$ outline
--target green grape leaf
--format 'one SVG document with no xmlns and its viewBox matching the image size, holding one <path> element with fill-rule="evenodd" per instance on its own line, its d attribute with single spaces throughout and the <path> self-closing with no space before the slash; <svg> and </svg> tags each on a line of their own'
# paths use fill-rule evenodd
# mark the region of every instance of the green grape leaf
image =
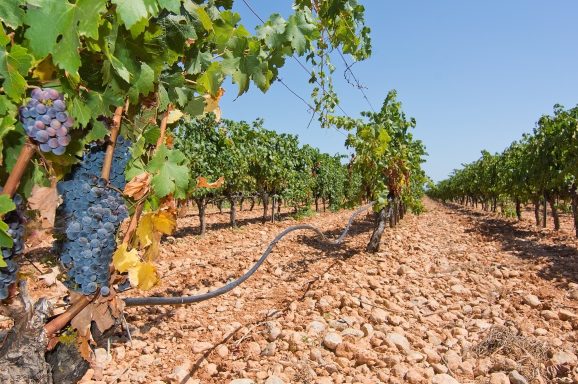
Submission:
<svg viewBox="0 0 578 384">
<path fill-rule="evenodd" d="M 153 70 L 144 61 L 141 65 L 140 73 L 138 78 L 128 92 L 131 103 L 137 103 L 140 95 L 147 95 L 154 90 L 154 86 L 155 74 Z"/>
<path fill-rule="evenodd" d="M 7 25 L 13 29 L 15 29 L 22 25 L 22 20 L 24 16 L 24 10 L 20 7 L 27 2 L 23 0 L 3 0 L 0 4 L 0 19 Z"/>
<path fill-rule="evenodd" d="M 76 76 L 81 63 L 79 54 L 80 42 L 80 36 L 86 36 L 94 39 L 98 38 L 98 27 L 100 23 L 101 14 L 106 8 L 106 0 L 79 0 L 76 4 L 72 4 L 67 1 L 37 0 L 34 5 L 28 5 L 28 9 L 24 18 L 24 23 L 30 27 L 24 33 L 30 44 L 31 51 L 40 59 L 52 53 L 54 64 Z"/>
<path fill-rule="evenodd" d="M 11 236 L 7 233 L 9 226 L 4 221 L 0 220 L 0 247 L 5 248 L 12 248 L 13 246 L 13 240 Z M 4 267 L 8 266 L 7 265 L 3 258 L 1 254 L 0 255 L 0 268 Z"/>
<path fill-rule="evenodd" d="M 147 20 L 151 16 L 156 16 L 159 11 L 157 0 L 112 0 L 112 3 L 117 5 L 116 11 L 119 17 L 123 22 L 127 29 L 131 30 L 143 19 Z"/>
<path fill-rule="evenodd" d="M 4 137 L 10 132 L 14 130 L 17 122 L 16 118 L 17 112 L 17 106 L 10 102 L 10 101 L 6 95 L 0 95 L 0 166 L 3 162 L 3 157 Z"/>
<path fill-rule="evenodd" d="M 145 143 L 150 144 L 156 144 L 160 136 L 160 127 L 156 126 L 151 126 L 147 129 L 145 131 L 143 134 L 143 138 L 145 139 Z"/>
<path fill-rule="evenodd" d="M 6 33 L 2 24 L 0 22 L 0 46 L 4 46 L 3 47 L 10 42 L 10 38 L 6 35 Z M 0 18 L 1 20 L 1 16 Z"/>
<path fill-rule="evenodd" d="M 191 64 L 187 70 L 187 74 L 197 74 L 202 72 L 206 68 L 210 66 L 213 58 L 210 52 L 199 52 L 196 57 L 192 60 Z"/>
<path fill-rule="evenodd" d="M 186 164 L 186 158 L 183 153 L 178 150 L 172 149 L 168 149 L 163 143 L 157 150 L 147 167 L 147 171 L 153 174 L 151 184 L 157 196 L 162 198 L 174 192 L 175 198 L 183 198 L 189 182 L 189 173 Z"/>
<path fill-rule="evenodd" d="M 275 13 L 276 14 L 271 15 L 269 20 L 262 26 L 257 29 L 257 37 L 265 41 L 266 46 L 271 49 L 275 49 L 281 47 L 286 41 L 285 35 L 285 31 L 287 24 L 284 18 L 280 15 Z"/>
<path fill-rule="evenodd" d="M 109 131 L 106 125 L 101 121 L 93 121 L 92 128 L 87 134 L 84 139 L 84 141 L 88 143 L 94 141 L 103 139 L 108 135 Z"/>
<path fill-rule="evenodd" d="M 0 76 L 4 77 L 4 81 L 2 84 L 5 94 L 15 101 L 19 102 L 24 94 L 26 90 L 27 83 L 24 77 L 32 65 L 33 57 L 28 53 L 27 49 L 19 45 L 15 44 L 11 48 L 10 52 L 7 52 L 4 48 L 0 48 Z"/>
<path fill-rule="evenodd" d="M 69 111 L 71 116 L 75 119 L 75 126 L 80 126 L 85 127 L 89 122 L 92 116 L 92 110 L 82 99 L 78 97 L 74 97 L 72 100 Z"/>
<path fill-rule="evenodd" d="M 180 14 L 181 0 L 158 0 L 158 3 L 160 7 L 165 9 L 176 14 Z"/>
<path fill-rule="evenodd" d="M 291 45 L 299 55 L 303 55 L 310 45 L 310 41 L 316 39 L 318 36 L 318 31 L 315 25 L 309 21 L 305 12 L 299 11 L 289 17 L 285 32 L 285 36 L 286 40 L 290 41 Z"/>
<path fill-rule="evenodd" d="M 197 116 L 203 114 L 205 107 L 205 100 L 202 96 L 198 96 L 193 98 L 185 105 L 183 111 L 191 116 Z"/>
<path fill-rule="evenodd" d="M 198 78 L 197 83 L 197 91 L 202 94 L 206 94 L 207 93 L 214 97 L 216 97 L 219 91 L 221 85 L 224 79 L 224 76 L 219 62 L 213 62 L 202 75 Z"/>
<path fill-rule="evenodd" d="M 169 96 L 167 91 L 164 86 L 161 83 L 158 88 L 159 104 L 159 112 L 162 112 L 166 110 L 168 105 L 170 102 Z"/>
<path fill-rule="evenodd" d="M 203 7 L 196 7 L 196 11 L 198 18 L 203 26 L 204 29 L 208 31 L 212 31 L 213 29 L 213 23 L 210 17 Z"/>
<path fill-rule="evenodd" d="M 1 194 L 0 197 L 0 215 L 3 215 L 7 213 L 16 209 L 16 207 L 12 199 L 6 194 Z"/>
</svg>

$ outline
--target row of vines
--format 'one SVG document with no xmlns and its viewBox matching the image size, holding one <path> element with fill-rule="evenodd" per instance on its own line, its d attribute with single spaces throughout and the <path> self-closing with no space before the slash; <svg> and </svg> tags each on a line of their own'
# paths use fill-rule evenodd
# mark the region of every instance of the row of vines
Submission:
<svg viewBox="0 0 578 384">
<path fill-rule="evenodd" d="M 416 121 L 405 117 L 394 91 L 388 94 L 379 112 L 364 112 L 359 120 L 334 115 L 334 109 L 339 101 L 331 85 L 331 52 L 337 49 L 358 61 L 370 57 L 369 28 L 364 25 L 364 8 L 354 0 L 298 0 L 287 19 L 275 13 L 252 33 L 241 24 L 241 16 L 233 10 L 233 0 L 4 0 L 0 5 L 0 179 L 3 187 L 0 197 L 0 286 L 1 314 L 13 318 L 16 325 L 0 344 L 0 381 L 51 382 L 51 367 L 45 363 L 45 350 L 59 351 L 62 338 L 72 335 L 81 357 L 92 361 L 92 347 L 99 342 L 98 337 L 120 322 L 124 305 L 121 292 L 128 286 L 147 291 L 158 283 L 155 261 L 160 252 L 162 236 L 174 233 L 178 211 L 194 200 L 201 220 L 201 231 L 205 231 L 204 214 L 208 202 L 228 200 L 232 227 L 236 225 L 236 205 L 257 197 L 263 205 L 263 221 L 274 218 L 281 202 L 297 211 L 327 203 L 332 210 L 374 200 L 375 230 L 367 249 L 376 252 L 387 218 L 393 226 L 408 209 L 421 210 L 420 198 L 426 178 L 420 166 L 426 153 L 423 144 L 409 133 Z M 311 68 L 313 105 L 323 127 L 335 126 L 350 131 L 346 143 L 355 153 L 346 165 L 342 156 L 324 154 L 310 146 L 300 146 L 297 137 L 265 129 L 261 120 L 250 123 L 221 119 L 220 100 L 224 93 L 223 84 L 229 78 L 242 96 L 252 85 L 264 92 L 276 81 L 286 58 L 303 56 Z M 54 317 L 45 301 L 38 302 L 34 313 L 28 300 L 25 277 L 18 275 L 18 258 L 26 251 L 25 237 L 40 230 L 53 236 L 53 252 L 65 271 L 62 278 L 69 290 L 69 306 Z"/>
<path fill-rule="evenodd" d="M 571 207 L 577 236 L 578 236 L 578 107 L 568 109 L 556 104 L 552 115 L 545 115 L 540 118 L 531 134 L 526 134 L 519 140 L 514 142 L 501 153 L 492 154 L 483 150 L 481 158 L 454 172 L 451 177 L 439 183 L 428 192 L 432 197 L 446 201 L 454 201 L 462 204 L 474 206 L 481 205 L 483 209 L 496 212 L 499 206 L 502 212 L 507 213 L 508 207 L 513 207 L 512 211 L 521 221 L 523 208 L 527 204 L 533 204 L 536 225 L 547 226 L 547 208 L 549 204 L 555 230 L 560 229 L 559 211 L 561 207 Z"/>
</svg>

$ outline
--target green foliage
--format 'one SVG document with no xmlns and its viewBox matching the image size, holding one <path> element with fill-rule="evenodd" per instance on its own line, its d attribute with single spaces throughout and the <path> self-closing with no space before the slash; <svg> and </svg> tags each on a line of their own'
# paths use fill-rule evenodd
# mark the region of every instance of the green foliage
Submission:
<svg viewBox="0 0 578 384">
<path fill-rule="evenodd" d="M 553 115 L 540 117 L 532 134 L 525 134 L 521 140 L 514 142 L 501 153 L 492 155 L 486 151 L 482 151 L 482 157 L 474 162 L 464 165 L 462 169 L 455 170 L 449 178 L 440 182 L 428 192 L 433 197 L 444 200 L 456 200 L 463 201 L 467 198 L 471 201 L 486 203 L 492 201 L 504 203 L 519 201 L 523 204 L 529 200 L 536 201 L 546 197 L 550 199 L 561 198 L 571 198 L 575 193 L 576 181 L 578 177 L 578 107 L 567 110 L 556 104 Z"/>
<path fill-rule="evenodd" d="M 353 171 L 360 174 L 363 192 L 367 199 L 377 201 L 373 208 L 376 212 L 386 206 L 391 199 L 400 199 L 411 209 L 417 211 L 421 209 L 421 198 L 427 178 L 421 168 L 426 152 L 422 142 L 414 139 L 409 129 L 415 127 L 415 120 L 406 118 L 400 102 L 396 100 L 396 91 L 390 91 L 384 101 L 381 110 L 377 112 L 362 112 L 366 120 L 341 117 L 331 117 L 332 123 L 339 127 L 356 131 L 348 136 L 346 145 L 355 150 L 355 155 L 352 161 Z"/>
<path fill-rule="evenodd" d="M 248 91 L 252 81 L 261 91 L 266 91 L 277 78 L 286 58 L 294 54 L 306 56 L 315 65 L 317 46 L 325 46 L 328 38 L 333 49 L 340 47 L 360 60 L 367 57 L 370 44 L 363 18 L 363 8 L 351 1 L 334 4 L 318 12 L 313 5 L 301 1 L 287 20 L 275 14 L 252 35 L 242 24 L 240 15 L 231 10 L 234 1 L 148 0 L 121 1 L 93 0 L 62 1 L 42 0 L 7 0 L 0 4 L 0 113 L 0 162 L 18 141 L 4 139 L 9 132 L 16 130 L 23 136 L 23 129 L 18 122 L 18 106 L 26 97 L 30 87 L 49 85 L 63 92 L 79 133 L 73 135 L 73 142 L 66 156 L 44 165 L 56 168 L 59 178 L 71 167 L 88 141 L 104 138 L 105 128 L 102 118 L 110 118 L 115 108 L 129 101 L 131 108 L 124 113 L 122 131 L 135 145 L 128 173 L 132 176 L 148 168 L 155 172 L 154 189 L 157 198 L 173 193 L 182 196 L 185 175 L 178 154 L 168 151 L 169 165 L 163 166 L 158 164 L 161 155 L 152 156 L 151 125 L 158 127 L 161 113 L 171 106 L 193 117 L 202 114 L 206 109 L 205 94 L 218 100 L 223 82 L 229 77 L 238 87 L 240 95 Z M 344 29 L 345 23 L 350 23 L 353 29 Z"/>
</svg>

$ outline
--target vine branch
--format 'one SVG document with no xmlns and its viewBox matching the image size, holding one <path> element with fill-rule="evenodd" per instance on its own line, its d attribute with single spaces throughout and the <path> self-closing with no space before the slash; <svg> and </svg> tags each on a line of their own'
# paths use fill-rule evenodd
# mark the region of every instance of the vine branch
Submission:
<svg viewBox="0 0 578 384">
<path fill-rule="evenodd" d="M 26 170 L 28 164 L 34 154 L 36 150 L 36 146 L 31 142 L 27 140 L 24 145 L 20 152 L 14 167 L 10 173 L 6 182 L 3 189 L 2 193 L 9 195 L 11 198 L 15 194 L 17 190 L 23 175 Z"/>
<path fill-rule="evenodd" d="M 119 133 L 123 111 L 123 105 L 116 108 L 113 119 L 113 124 L 111 128 L 110 134 L 102 169 L 101 176 L 104 179 L 108 181 L 109 180 L 112 163 L 116 141 Z"/>
</svg>

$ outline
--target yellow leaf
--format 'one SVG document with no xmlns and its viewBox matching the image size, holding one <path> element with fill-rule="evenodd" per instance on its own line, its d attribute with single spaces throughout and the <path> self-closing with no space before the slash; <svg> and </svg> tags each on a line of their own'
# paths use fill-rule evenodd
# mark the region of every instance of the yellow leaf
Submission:
<svg viewBox="0 0 578 384">
<path fill-rule="evenodd" d="M 161 234 L 157 232 L 156 231 L 153 235 L 152 243 L 148 246 L 143 257 L 143 259 L 147 261 L 151 261 L 155 260 L 160 253 L 160 246 Z"/>
<path fill-rule="evenodd" d="M 150 184 L 152 177 L 151 173 L 146 172 L 140 173 L 142 174 L 137 175 L 130 180 L 126 185 L 124 189 L 124 194 L 135 199 L 135 200 L 139 200 L 145 196 L 149 192 L 150 188 Z"/>
<path fill-rule="evenodd" d="M 182 117 L 184 116 L 183 112 L 177 109 L 174 109 L 170 111 L 168 116 L 167 123 L 169 124 L 173 123 L 177 121 Z"/>
<path fill-rule="evenodd" d="M 154 227 L 153 226 L 152 217 L 154 213 L 149 212 L 142 215 L 139 221 L 136 231 L 136 235 L 138 240 L 141 247 L 146 247 L 152 243 L 152 236 Z"/>
<path fill-rule="evenodd" d="M 154 229 L 159 232 L 168 235 L 172 234 L 176 226 L 176 219 L 174 215 L 169 212 L 165 211 L 160 211 L 154 216 L 153 221 Z"/>
<path fill-rule="evenodd" d="M 166 211 L 158 211 L 156 212 L 148 212 L 141 216 L 136 232 L 139 243 L 142 248 L 149 246 L 153 241 L 155 232 L 169 235 L 173 232 L 176 226 L 176 219 L 173 213 Z"/>
<path fill-rule="evenodd" d="M 121 273 L 126 272 L 131 268 L 135 266 L 140 262 L 136 248 L 129 251 L 127 249 L 127 244 L 121 244 L 117 249 L 113 255 L 113 264 L 116 269 Z"/>
<path fill-rule="evenodd" d="M 132 285 L 137 287 L 143 290 L 148 290 L 152 288 L 158 281 L 158 277 L 155 266 L 152 263 L 149 262 L 145 263 L 140 263 L 134 267 L 129 270 L 129 279 Z"/>
</svg>

